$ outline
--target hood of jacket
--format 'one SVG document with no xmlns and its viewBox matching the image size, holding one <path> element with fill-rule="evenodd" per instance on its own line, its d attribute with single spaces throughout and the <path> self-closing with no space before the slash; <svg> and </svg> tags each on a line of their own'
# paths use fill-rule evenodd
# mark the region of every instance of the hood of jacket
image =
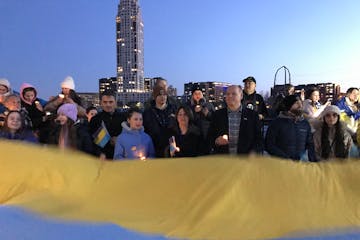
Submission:
<svg viewBox="0 0 360 240">
<path fill-rule="evenodd" d="M 128 121 L 123 121 L 121 125 L 123 129 L 121 130 L 125 133 L 132 134 L 136 135 L 134 134 L 141 134 L 139 133 L 144 132 L 144 128 L 143 126 L 138 130 L 131 129 L 127 122 Z"/>
<path fill-rule="evenodd" d="M 280 112 L 278 117 L 281 118 L 283 118 L 291 120 L 296 122 L 301 121 L 305 119 L 303 115 L 299 116 L 290 115 L 287 111 L 282 111 Z"/>
<path fill-rule="evenodd" d="M 320 131 L 322 128 L 324 124 L 327 124 L 322 120 L 317 120 L 315 121 L 314 122 L 313 120 L 312 125 L 315 131 Z M 340 122 L 340 127 L 342 130 L 343 131 L 347 131 L 347 127 L 345 122 L 341 121 Z"/>
<path fill-rule="evenodd" d="M 37 97 L 37 92 L 36 88 L 32 85 L 28 83 L 23 83 L 20 88 L 20 97 L 22 101 L 30 105 L 32 105 L 32 104 L 35 100 Z M 33 100 L 30 102 L 24 99 L 23 93 L 24 89 L 26 89 L 27 88 L 33 88 L 34 90 L 35 95 Z"/>
</svg>

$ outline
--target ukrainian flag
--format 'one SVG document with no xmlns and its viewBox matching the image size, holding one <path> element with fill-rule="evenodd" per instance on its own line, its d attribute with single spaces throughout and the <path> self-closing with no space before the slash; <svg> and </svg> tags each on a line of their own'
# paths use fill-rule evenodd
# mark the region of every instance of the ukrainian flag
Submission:
<svg viewBox="0 0 360 240">
<path fill-rule="evenodd" d="M 102 148 L 108 143 L 111 138 L 110 134 L 109 134 L 103 121 L 102 121 L 101 125 L 97 131 L 93 134 L 94 142 L 96 144 Z"/>
<path fill-rule="evenodd" d="M 161 159 L 150 161 L 100 161 L 85 154 L 74 152 L 64 152 L 48 147 L 44 148 L 6 142 L 0 142 L 1 155 L 0 164 L 0 239 L 157 239 L 360 239 L 360 162 L 353 160 L 316 163 L 296 162 L 262 157 L 222 156 L 212 156 L 200 158 L 174 159 Z"/>
</svg>

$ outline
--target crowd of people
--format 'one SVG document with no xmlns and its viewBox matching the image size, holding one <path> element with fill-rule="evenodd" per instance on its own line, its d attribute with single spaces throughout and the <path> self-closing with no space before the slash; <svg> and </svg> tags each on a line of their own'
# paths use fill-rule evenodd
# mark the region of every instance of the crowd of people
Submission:
<svg viewBox="0 0 360 240">
<path fill-rule="evenodd" d="M 256 79 L 250 76 L 243 80 L 244 86 L 234 85 L 227 88 L 225 95 L 225 107 L 216 111 L 213 105 L 204 98 L 203 91 L 198 84 L 193 87 L 190 101 L 182 105 L 168 95 L 167 82 L 164 78 L 158 78 L 154 86 L 151 99 L 146 102 L 144 110 L 132 108 L 125 112 L 118 110 L 115 93 L 106 90 L 100 97 L 100 110 L 95 107 L 84 108 L 80 98 L 76 92 L 74 79 L 68 75 L 61 83 L 61 92 L 47 101 L 38 97 L 37 88 L 28 83 L 22 83 L 19 93 L 13 90 L 8 79 L 0 79 L 0 139 L 25 141 L 34 144 L 53 145 L 66 150 L 78 150 L 98 157 L 103 160 L 146 159 L 170 157 L 194 157 L 211 154 L 229 154 L 233 155 L 266 154 L 280 158 L 315 162 L 332 159 L 359 158 L 360 126 L 359 88 L 349 88 L 345 96 L 335 102 L 319 103 L 319 90 L 313 89 L 305 95 L 296 96 L 291 85 L 285 96 L 278 96 L 270 114 L 262 96 L 256 92 Z M 264 129 L 264 120 L 272 118 L 269 125 Z"/>
</svg>

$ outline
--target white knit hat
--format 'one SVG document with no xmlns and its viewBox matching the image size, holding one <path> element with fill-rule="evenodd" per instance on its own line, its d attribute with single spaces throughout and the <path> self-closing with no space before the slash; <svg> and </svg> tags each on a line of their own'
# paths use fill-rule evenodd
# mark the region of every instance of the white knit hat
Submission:
<svg viewBox="0 0 360 240">
<path fill-rule="evenodd" d="M 321 117 L 323 117 L 327 114 L 331 112 L 333 113 L 337 113 L 335 114 L 340 115 L 341 112 L 339 108 L 335 105 L 328 105 L 330 106 L 326 106 L 323 112 L 321 113 Z"/>
<path fill-rule="evenodd" d="M 61 84 L 61 88 L 68 88 L 74 90 L 75 90 L 75 84 L 73 78 L 71 76 L 67 76 L 63 81 Z"/>
<path fill-rule="evenodd" d="M 0 85 L 2 85 L 6 87 L 7 87 L 8 91 L 10 90 L 10 83 L 7 79 L 3 78 L 0 78 Z"/>
</svg>

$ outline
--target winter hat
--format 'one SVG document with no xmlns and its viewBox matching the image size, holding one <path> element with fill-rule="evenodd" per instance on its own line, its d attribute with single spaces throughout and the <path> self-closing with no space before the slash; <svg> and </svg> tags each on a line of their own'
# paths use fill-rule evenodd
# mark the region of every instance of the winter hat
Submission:
<svg viewBox="0 0 360 240">
<path fill-rule="evenodd" d="M 61 84 L 61 88 L 68 88 L 74 90 L 75 90 L 75 84 L 73 78 L 71 76 L 67 76 L 63 81 Z"/>
<path fill-rule="evenodd" d="M 200 85 L 196 84 L 194 85 L 193 86 L 191 91 L 192 95 L 195 91 L 198 91 L 196 90 L 202 91 L 202 88 L 201 90 Z"/>
<path fill-rule="evenodd" d="M 155 86 L 153 90 L 153 97 L 155 100 L 157 96 L 162 95 L 167 95 L 167 92 L 165 88 L 161 86 Z"/>
<path fill-rule="evenodd" d="M 67 103 L 60 106 L 57 111 L 57 114 L 59 114 L 61 113 L 65 115 L 69 118 L 73 120 L 75 122 L 77 119 L 77 115 L 78 111 L 77 110 L 77 106 L 75 104 Z"/>
<path fill-rule="evenodd" d="M 329 113 L 337 113 L 335 114 L 340 115 L 341 112 L 339 108 L 335 105 L 328 105 L 330 106 L 326 106 L 324 110 L 321 114 L 321 118 L 322 118 Z"/>
<path fill-rule="evenodd" d="M 286 96 L 283 100 L 284 109 L 285 111 L 289 111 L 291 107 L 292 107 L 294 103 L 300 100 L 301 99 L 297 96 L 295 95 L 288 95 L 290 96 Z"/>
<path fill-rule="evenodd" d="M 8 90 L 9 92 L 10 88 L 10 83 L 7 79 L 3 78 L 1 78 L 0 81 L 0 85 L 1 85 L 5 86 Z"/>
<path fill-rule="evenodd" d="M 24 97 L 24 93 L 29 90 L 30 90 L 34 91 L 35 95 L 33 100 L 35 100 L 37 97 L 37 92 L 34 86 L 28 83 L 23 83 L 20 87 L 20 97 L 22 101 L 26 103 L 31 105 L 32 103 L 33 102 L 28 102 Z"/>
</svg>

